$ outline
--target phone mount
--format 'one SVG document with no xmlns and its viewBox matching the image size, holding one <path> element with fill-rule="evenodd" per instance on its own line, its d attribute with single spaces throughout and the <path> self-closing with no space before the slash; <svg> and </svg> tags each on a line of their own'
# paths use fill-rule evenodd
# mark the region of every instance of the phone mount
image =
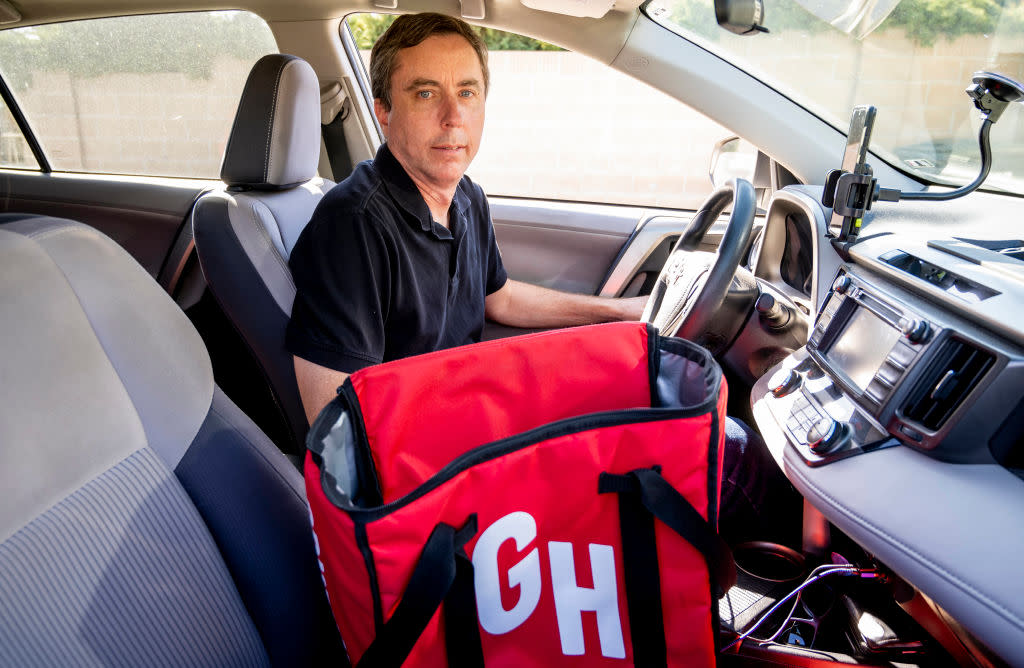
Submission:
<svg viewBox="0 0 1024 668">
<path fill-rule="evenodd" d="M 965 91 L 981 114 L 983 120 L 979 133 L 979 145 L 982 165 L 979 175 L 973 182 L 957 189 L 945 192 L 902 192 L 896 189 L 881 188 L 874 177 L 870 166 L 860 161 L 852 171 L 832 170 L 828 173 L 821 202 L 826 206 L 833 208 L 834 215 L 843 216 L 850 224 L 844 224 L 841 234 L 837 235 L 837 241 L 852 243 L 857 236 L 863 215 L 877 201 L 923 200 L 944 201 L 967 195 L 977 189 L 987 177 L 991 169 L 992 159 L 989 137 L 991 127 L 1000 117 L 1008 105 L 1014 102 L 1024 102 L 1024 85 L 1000 74 L 981 71 L 973 74 L 972 83 Z"/>
<path fill-rule="evenodd" d="M 827 176 L 822 199 L 824 205 L 832 208 L 835 214 L 859 220 L 875 201 L 899 201 L 901 192 L 894 189 L 881 188 L 874 177 L 870 165 L 864 164 L 853 173 L 840 170 L 830 170 Z"/>
</svg>

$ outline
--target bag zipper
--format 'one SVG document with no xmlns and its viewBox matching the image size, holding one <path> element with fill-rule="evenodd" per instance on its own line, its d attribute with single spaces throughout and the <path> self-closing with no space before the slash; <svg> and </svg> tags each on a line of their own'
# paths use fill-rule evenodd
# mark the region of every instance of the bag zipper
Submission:
<svg viewBox="0 0 1024 668">
<path fill-rule="evenodd" d="M 374 507 L 363 507 L 353 506 L 333 493 L 330 486 L 324 486 L 324 491 L 333 504 L 350 514 L 354 521 L 364 523 L 375 521 L 421 498 L 466 469 L 511 453 L 541 441 L 599 428 L 692 417 L 708 414 L 717 402 L 717 393 L 701 404 L 684 409 L 638 408 L 609 411 L 588 416 L 568 418 L 541 426 L 470 450 L 454 459 L 411 492 L 389 503 Z"/>
</svg>

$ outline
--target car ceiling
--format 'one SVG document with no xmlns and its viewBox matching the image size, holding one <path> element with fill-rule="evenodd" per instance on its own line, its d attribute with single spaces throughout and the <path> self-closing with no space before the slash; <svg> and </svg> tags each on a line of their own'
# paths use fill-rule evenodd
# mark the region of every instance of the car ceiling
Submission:
<svg viewBox="0 0 1024 668">
<path fill-rule="evenodd" d="M 22 16 L 20 21 L 3 24 L 6 28 L 69 20 L 136 14 L 188 11 L 242 9 L 261 15 L 275 30 L 275 23 L 315 22 L 337 20 L 352 12 L 402 12 L 439 11 L 454 15 L 460 14 L 460 4 L 452 0 L 400 0 L 397 10 L 383 9 L 372 2 L 353 0 L 295 0 L 286 4 L 273 0 L 248 0 L 226 3 L 222 0 L 207 2 L 168 0 L 27 0 L 11 3 Z M 640 0 L 621 0 L 601 19 L 580 18 L 528 8 L 516 0 L 486 0 L 484 20 L 469 19 L 471 23 L 489 27 L 510 30 L 562 45 L 607 63 L 611 62 L 622 47 L 637 16 Z"/>
</svg>

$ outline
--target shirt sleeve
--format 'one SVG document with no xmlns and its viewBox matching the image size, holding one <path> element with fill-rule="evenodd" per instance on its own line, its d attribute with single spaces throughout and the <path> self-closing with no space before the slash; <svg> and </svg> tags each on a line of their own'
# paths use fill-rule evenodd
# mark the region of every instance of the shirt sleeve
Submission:
<svg viewBox="0 0 1024 668">
<path fill-rule="evenodd" d="M 336 203 L 326 211 L 318 209 L 295 245 L 289 261 L 296 287 L 296 296 L 286 334 L 286 346 L 294 355 L 328 368 L 348 373 L 382 362 L 385 349 L 385 325 L 391 290 L 391 273 L 387 239 L 378 226 L 366 217 Z"/>
</svg>

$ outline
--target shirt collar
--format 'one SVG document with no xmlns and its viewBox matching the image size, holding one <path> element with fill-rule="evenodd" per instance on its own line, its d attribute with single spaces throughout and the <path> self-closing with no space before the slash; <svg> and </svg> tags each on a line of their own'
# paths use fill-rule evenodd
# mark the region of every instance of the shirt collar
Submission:
<svg viewBox="0 0 1024 668">
<path fill-rule="evenodd" d="M 378 149 L 373 164 L 391 195 L 402 208 L 416 219 L 425 232 L 433 232 L 433 219 L 428 207 L 417 187 L 385 142 Z M 470 200 L 464 189 L 465 177 L 458 184 L 453 199 L 454 207 L 460 215 L 464 215 L 470 204 Z"/>
</svg>

